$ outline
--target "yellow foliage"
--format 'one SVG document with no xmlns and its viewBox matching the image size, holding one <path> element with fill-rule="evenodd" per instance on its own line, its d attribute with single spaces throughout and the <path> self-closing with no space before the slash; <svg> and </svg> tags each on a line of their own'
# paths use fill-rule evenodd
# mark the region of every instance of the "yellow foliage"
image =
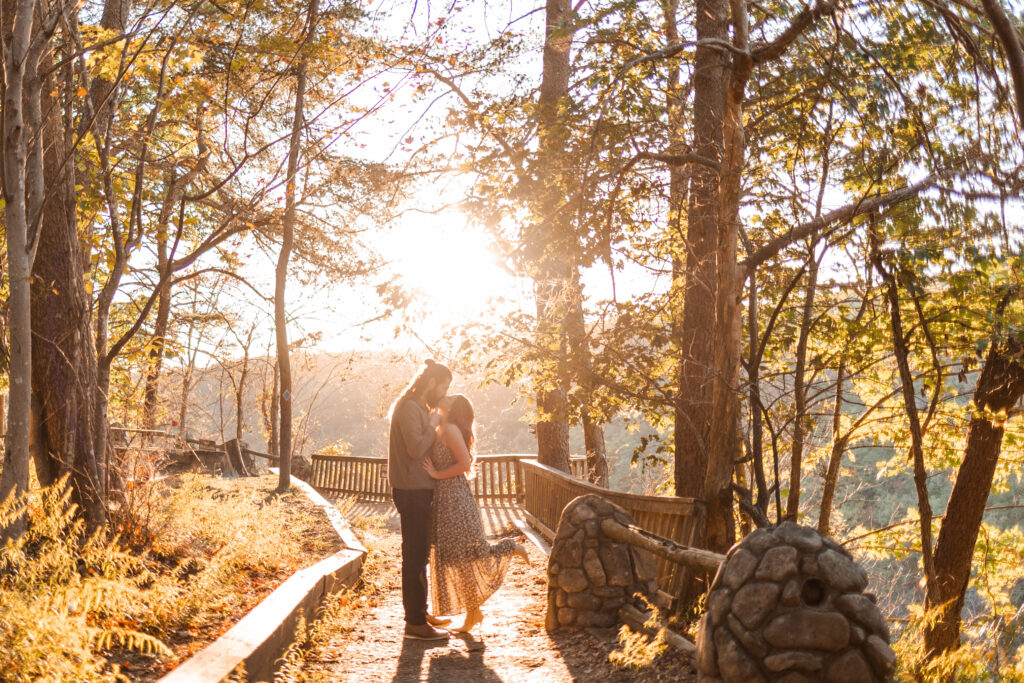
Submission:
<svg viewBox="0 0 1024 683">
<path fill-rule="evenodd" d="M 664 638 L 664 629 L 659 629 L 653 637 L 640 632 L 635 632 L 627 625 L 623 625 L 619 632 L 619 640 L 620 648 L 609 654 L 609 661 L 617 667 L 638 670 L 650 665 L 653 661 L 663 654 L 668 647 Z"/>
<path fill-rule="evenodd" d="M 138 555 L 124 548 L 124 538 L 103 531 L 88 538 L 64 482 L 0 504 L 0 529 L 20 517 L 27 517 L 29 532 L 0 549 L 0 671 L 7 681 L 109 681 L 126 679 L 118 667 L 105 660 L 107 652 L 132 651 L 163 659 L 166 666 L 175 664 L 176 656 L 163 641 L 162 634 L 180 630 L 199 631 L 229 615 L 243 613 L 251 601 L 251 590 L 276 576 L 290 574 L 315 557 L 334 551 L 337 540 L 325 519 L 289 494 L 270 498 L 275 482 L 272 477 L 231 481 L 190 475 L 156 484 L 146 516 L 150 525 L 141 535 L 132 529 L 130 537 L 152 539 L 151 546 Z M 115 515 L 115 528 L 126 523 Z M 314 531 L 322 523 L 324 534 Z"/>
</svg>

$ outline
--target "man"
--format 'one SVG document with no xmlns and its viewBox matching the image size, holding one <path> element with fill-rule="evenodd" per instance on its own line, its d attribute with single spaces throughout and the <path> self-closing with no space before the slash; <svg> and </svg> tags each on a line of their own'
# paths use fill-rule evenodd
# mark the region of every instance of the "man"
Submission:
<svg viewBox="0 0 1024 683">
<path fill-rule="evenodd" d="M 452 372 L 443 365 L 427 359 L 424 367 L 408 386 L 392 407 L 388 459 L 388 476 L 394 502 L 400 516 L 402 539 L 402 589 L 405 614 L 405 639 L 440 640 L 448 638 L 448 632 L 433 627 L 448 623 L 435 619 L 427 613 L 427 584 L 426 567 L 429 550 L 429 535 L 434 481 L 422 467 L 423 459 L 429 456 L 434 444 L 439 417 L 431 411 L 446 394 L 452 379 Z"/>
</svg>

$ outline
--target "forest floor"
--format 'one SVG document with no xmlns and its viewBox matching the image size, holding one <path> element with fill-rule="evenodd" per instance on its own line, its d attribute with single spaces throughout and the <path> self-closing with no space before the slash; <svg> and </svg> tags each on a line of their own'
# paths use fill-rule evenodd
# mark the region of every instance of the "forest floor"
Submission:
<svg viewBox="0 0 1024 683">
<path fill-rule="evenodd" d="M 691 660 L 670 649 L 639 670 L 618 668 L 609 661 L 609 655 L 619 647 L 617 629 L 593 629 L 548 633 L 544 627 L 547 557 L 527 541 L 533 564 L 526 566 L 516 560 L 511 566 L 503 586 L 483 607 L 486 620 L 469 635 L 453 634 L 449 641 L 431 642 L 404 640 L 400 577 L 400 540 L 397 517 L 392 513 L 373 515 L 367 509 L 347 511 L 370 550 L 362 587 L 343 599 L 351 605 L 343 619 L 328 620 L 316 644 L 307 651 L 299 680 L 362 681 L 366 682 L 461 681 L 486 683 L 504 681 L 554 683 L 579 680 L 626 681 L 696 681 Z M 492 536 L 519 535 L 508 519 L 516 515 L 516 508 L 483 508 L 485 524 Z"/>
<path fill-rule="evenodd" d="M 127 620 L 129 626 L 154 633 L 171 652 L 162 656 L 116 648 L 106 653 L 107 662 L 118 665 L 122 674 L 134 681 L 153 681 L 219 637 L 297 571 L 341 549 L 341 541 L 320 508 L 297 489 L 280 496 L 275 491 L 279 480 L 273 475 L 229 479 L 212 476 L 191 474 L 166 478 L 157 483 L 158 492 L 142 506 L 152 518 L 155 536 L 142 554 L 153 585 L 141 593 L 144 599 L 149 592 L 164 599 L 157 605 L 163 617 L 162 623 L 148 625 Z M 152 607 L 137 610 L 146 617 L 154 611 Z"/>
</svg>

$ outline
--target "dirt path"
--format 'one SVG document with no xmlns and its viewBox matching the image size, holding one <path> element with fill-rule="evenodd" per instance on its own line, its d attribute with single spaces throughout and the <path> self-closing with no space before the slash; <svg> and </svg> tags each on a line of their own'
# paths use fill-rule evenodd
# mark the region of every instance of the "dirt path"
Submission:
<svg viewBox="0 0 1024 683">
<path fill-rule="evenodd" d="M 609 663 L 608 654 L 618 647 L 616 629 L 591 629 L 582 632 L 548 634 L 544 628 L 546 556 L 531 545 L 532 566 L 514 562 L 503 586 L 484 606 L 485 622 L 470 635 L 453 635 L 447 643 L 404 640 L 400 587 L 399 535 L 392 528 L 396 519 L 386 526 L 368 531 L 366 540 L 374 548 L 367 576 L 372 585 L 355 599 L 358 606 L 348 625 L 307 657 L 306 668 L 309 679 L 320 680 L 375 682 L 380 681 L 553 682 L 581 680 L 622 681 L 695 681 L 690 662 L 671 650 L 642 671 L 619 670 Z"/>
</svg>

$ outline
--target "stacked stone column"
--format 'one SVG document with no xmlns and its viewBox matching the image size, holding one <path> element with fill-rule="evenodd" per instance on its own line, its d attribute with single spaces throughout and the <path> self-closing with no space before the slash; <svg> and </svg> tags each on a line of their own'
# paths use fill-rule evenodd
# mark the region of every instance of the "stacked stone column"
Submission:
<svg viewBox="0 0 1024 683">
<path fill-rule="evenodd" d="M 651 599 L 658 591 L 656 562 L 650 552 L 614 541 L 603 534 L 600 524 L 606 519 L 613 519 L 622 524 L 637 524 L 624 509 L 590 493 L 574 499 L 562 512 L 548 564 L 548 602 L 546 626 L 549 630 L 566 627 L 609 627 L 616 623 L 619 608 L 628 602 L 641 602 L 634 595 L 639 594 Z"/>
<path fill-rule="evenodd" d="M 759 681 L 850 683 L 870 683 L 888 680 L 895 668 L 895 656 L 889 645 L 889 630 L 872 594 L 863 592 L 867 586 L 867 575 L 844 548 L 813 530 L 788 522 L 773 529 L 758 529 L 732 548 L 714 580 L 699 627 L 697 644 L 699 680 L 709 683 L 755 683 Z"/>
</svg>

